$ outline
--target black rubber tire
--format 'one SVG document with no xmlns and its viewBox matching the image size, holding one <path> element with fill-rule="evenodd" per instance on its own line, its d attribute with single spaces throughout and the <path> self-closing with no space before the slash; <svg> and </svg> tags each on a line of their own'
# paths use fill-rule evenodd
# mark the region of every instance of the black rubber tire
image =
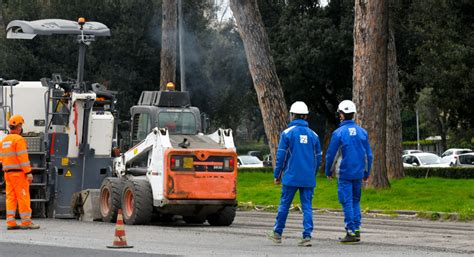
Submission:
<svg viewBox="0 0 474 257">
<path fill-rule="evenodd" d="M 135 179 L 131 180 L 127 180 L 124 184 L 122 192 L 122 206 L 124 222 L 130 225 L 138 225 L 149 224 L 151 220 L 153 212 L 153 200 L 152 191 L 149 182 L 146 180 L 138 180 Z M 127 197 L 132 197 L 133 200 L 128 200 Z M 128 203 L 130 206 L 126 207 Z"/>
<path fill-rule="evenodd" d="M 5 219 L 6 217 L 6 195 L 4 194 L 0 191 L 0 219 Z M 0 188 L 1 190 L 1 186 Z"/>
<path fill-rule="evenodd" d="M 236 207 L 234 206 L 226 206 L 220 211 L 216 213 L 209 215 L 208 214 L 207 220 L 211 226 L 230 226 L 233 222 L 236 215 Z"/>
<path fill-rule="evenodd" d="M 29 204 L 32 210 L 32 218 L 46 218 L 46 203 L 42 202 L 34 202 Z"/>
<path fill-rule="evenodd" d="M 123 182 L 120 178 L 108 177 L 103 180 L 100 190 L 99 203 L 99 207 L 101 215 L 103 222 L 116 222 L 118 210 L 121 206 L 121 196 L 123 188 Z M 106 206 L 103 205 L 106 204 Z"/>
<path fill-rule="evenodd" d="M 54 206 L 54 202 L 55 201 L 51 200 L 50 201 L 46 203 L 46 208 L 45 212 L 46 214 L 46 218 L 54 218 L 55 210 L 54 208 L 55 204 Z"/>
<path fill-rule="evenodd" d="M 196 216 L 183 216 L 183 220 L 188 224 L 202 224 L 206 221 L 206 217 Z"/>
</svg>

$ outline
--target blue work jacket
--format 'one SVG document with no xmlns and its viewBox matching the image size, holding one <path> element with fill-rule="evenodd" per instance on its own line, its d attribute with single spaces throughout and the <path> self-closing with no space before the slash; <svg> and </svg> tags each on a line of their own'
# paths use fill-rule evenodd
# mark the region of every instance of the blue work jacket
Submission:
<svg viewBox="0 0 474 257">
<path fill-rule="evenodd" d="M 367 132 L 352 120 L 346 120 L 340 123 L 339 128 L 334 131 L 326 155 L 326 163 L 325 170 L 326 176 L 334 176 L 333 171 L 337 172 L 339 179 L 349 180 L 367 178 L 369 177 L 373 158 Z"/>
<path fill-rule="evenodd" d="M 316 180 L 315 176 L 320 165 L 322 156 L 320 143 L 318 135 L 308 127 L 308 123 L 304 120 L 298 119 L 291 122 L 286 130 L 282 132 L 276 156 L 276 165 L 274 171 L 274 177 L 281 180 L 283 185 L 287 186 L 306 187 L 316 187 Z"/>
</svg>

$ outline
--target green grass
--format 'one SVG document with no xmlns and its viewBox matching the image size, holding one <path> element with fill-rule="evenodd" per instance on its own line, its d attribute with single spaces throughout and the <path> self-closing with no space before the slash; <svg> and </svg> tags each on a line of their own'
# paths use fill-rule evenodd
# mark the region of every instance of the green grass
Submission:
<svg viewBox="0 0 474 257">
<path fill-rule="evenodd" d="M 364 189 L 362 193 L 361 206 L 362 210 L 381 210 L 387 213 L 392 213 L 396 210 L 411 210 L 426 213 L 420 215 L 440 216 L 436 214 L 431 214 L 431 212 L 455 212 L 460 214 L 460 219 L 474 219 L 474 179 L 456 179 L 434 178 L 423 179 L 406 177 L 406 178 L 391 181 L 391 188 L 382 190 L 368 189 Z M 238 201 L 242 203 L 250 202 L 255 205 L 278 205 L 280 197 L 280 193 L 281 187 L 273 184 L 273 177 L 271 173 L 250 172 L 248 173 L 239 173 L 238 178 Z M 341 209 L 337 196 L 337 180 L 329 181 L 324 177 L 318 176 L 313 202 L 313 207 L 318 208 L 322 208 Z M 300 204 L 298 194 L 293 203 Z M 442 217 L 441 218 L 448 219 L 448 217 Z"/>
</svg>

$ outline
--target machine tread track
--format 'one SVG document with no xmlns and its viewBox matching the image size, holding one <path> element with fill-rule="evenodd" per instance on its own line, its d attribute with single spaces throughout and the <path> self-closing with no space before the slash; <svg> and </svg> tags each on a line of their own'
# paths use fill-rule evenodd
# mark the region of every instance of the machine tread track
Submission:
<svg viewBox="0 0 474 257">
<path fill-rule="evenodd" d="M 153 200 L 152 191 L 149 182 L 146 180 L 138 179 L 126 180 L 122 193 L 122 201 L 123 217 L 126 224 L 140 225 L 149 223 L 151 219 L 153 211 Z"/>
</svg>

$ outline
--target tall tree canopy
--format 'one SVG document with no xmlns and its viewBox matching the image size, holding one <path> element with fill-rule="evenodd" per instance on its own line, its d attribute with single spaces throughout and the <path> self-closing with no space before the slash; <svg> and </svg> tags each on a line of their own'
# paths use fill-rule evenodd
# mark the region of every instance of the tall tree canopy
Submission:
<svg viewBox="0 0 474 257">
<path fill-rule="evenodd" d="M 403 140 L 416 140 L 414 112 L 416 105 L 420 109 L 422 137 L 444 134 L 448 144 L 468 142 L 469 147 L 473 133 L 473 112 L 468 104 L 474 93 L 473 23 L 474 2 L 469 0 L 451 1 L 438 0 L 432 1 L 403 0 L 390 2 L 391 18 L 394 27 L 397 59 L 400 69 L 399 77 L 402 85 Z M 338 123 L 334 112 L 339 101 L 352 97 L 352 76 L 354 0 L 331 0 L 327 6 L 320 6 L 318 0 L 258 0 L 258 5 L 268 36 L 270 47 L 287 105 L 296 100 L 304 100 L 310 107 L 310 124 L 321 137 L 328 136 Z M 159 75 L 162 25 L 162 0 L 141 1 L 127 0 L 80 1 L 54 0 L 0 0 L 0 29 L 13 19 L 29 20 L 51 18 L 75 20 L 81 16 L 104 23 L 111 28 L 112 36 L 106 39 L 99 39 L 88 48 L 85 77 L 87 81 L 102 82 L 118 92 L 122 119 L 128 118 L 128 108 L 136 102 L 142 90 L 158 90 L 160 81 Z M 183 1 L 184 25 L 184 53 L 187 57 L 185 70 L 187 88 L 192 95 L 192 103 L 211 116 L 212 127 L 230 127 L 237 131 L 248 130 L 254 139 L 262 135 L 263 125 L 242 42 L 234 23 L 214 19 L 212 0 Z M 75 78 L 77 63 L 77 46 L 71 37 L 39 37 L 31 41 L 6 40 L 3 29 L 0 33 L 0 77 L 7 79 L 34 80 L 50 76 L 52 72 L 60 72 L 65 77 Z M 239 144 L 241 139 L 236 132 Z"/>
<path fill-rule="evenodd" d="M 315 121 L 311 124 L 318 134 L 324 134 L 325 120 L 329 121 L 328 128 L 334 128 L 338 122 L 334 113 L 340 100 L 351 98 L 352 78 L 352 57 L 353 41 L 352 36 L 353 18 L 352 11 L 354 6 L 352 1 L 332 0 L 327 7 L 322 8 L 317 1 L 309 1 L 297 0 L 295 1 L 258 1 L 269 36 L 272 51 L 277 69 L 288 103 L 298 100 L 305 101 L 310 108 L 312 118 L 321 117 L 325 119 L 317 119 L 317 127 Z"/>
<path fill-rule="evenodd" d="M 425 136 L 438 135 L 442 136 L 444 148 L 447 147 L 447 136 L 451 133 L 451 138 L 470 141 L 473 136 L 474 116 L 473 110 L 467 102 L 474 97 L 474 35 L 473 31 L 474 25 L 473 15 L 474 5 L 473 1 L 446 1 L 442 0 L 430 1 L 418 1 L 409 0 L 398 2 L 393 5 L 395 12 L 394 17 L 399 25 L 395 26 L 396 32 L 398 56 L 401 70 L 401 80 L 404 86 L 405 112 L 413 114 L 418 97 L 422 96 L 429 99 L 420 99 L 418 107 L 421 111 L 421 121 L 425 126 L 422 132 Z"/>
</svg>

